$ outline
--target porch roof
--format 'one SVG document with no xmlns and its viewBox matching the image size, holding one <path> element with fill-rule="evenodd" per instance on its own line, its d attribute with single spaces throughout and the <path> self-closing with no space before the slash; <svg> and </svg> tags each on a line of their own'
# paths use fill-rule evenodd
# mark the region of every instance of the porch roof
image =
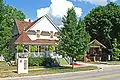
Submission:
<svg viewBox="0 0 120 80">
<path fill-rule="evenodd" d="M 106 46 L 105 46 L 97 40 L 96 39 L 94 40 L 93 41 L 89 43 L 90 47 L 98 47 L 103 46 L 101 47 L 106 48 Z"/>
<path fill-rule="evenodd" d="M 56 44 L 57 42 L 57 40 L 54 40 L 50 39 L 52 40 L 48 39 L 40 39 L 32 40 L 27 36 L 26 32 L 23 32 L 18 38 L 15 42 L 15 44 Z"/>
</svg>

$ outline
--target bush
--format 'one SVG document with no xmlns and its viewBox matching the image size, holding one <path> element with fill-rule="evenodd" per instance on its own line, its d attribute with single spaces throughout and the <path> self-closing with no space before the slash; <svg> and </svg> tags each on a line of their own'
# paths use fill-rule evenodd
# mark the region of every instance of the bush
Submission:
<svg viewBox="0 0 120 80">
<path fill-rule="evenodd" d="M 17 45 L 16 48 L 18 52 L 22 52 L 24 48 L 23 45 Z"/>
<path fill-rule="evenodd" d="M 31 66 L 42 66 L 51 67 L 55 66 L 53 67 L 58 66 L 58 64 L 56 60 L 57 59 L 53 59 L 49 57 L 45 58 L 47 57 L 29 57 L 28 61 L 28 65 Z"/>
<path fill-rule="evenodd" d="M 76 57 L 76 60 L 79 61 L 83 61 L 84 55 L 80 55 Z"/>
<path fill-rule="evenodd" d="M 28 60 L 28 65 L 31 66 L 42 66 L 43 61 L 43 57 L 29 57 Z"/>
</svg>

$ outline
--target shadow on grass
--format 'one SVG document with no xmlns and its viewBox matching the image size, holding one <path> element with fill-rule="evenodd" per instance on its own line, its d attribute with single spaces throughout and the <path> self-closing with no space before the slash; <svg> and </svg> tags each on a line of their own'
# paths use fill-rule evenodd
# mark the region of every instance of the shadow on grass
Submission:
<svg viewBox="0 0 120 80">
<path fill-rule="evenodd" d="M 17 73 L 17 71 L 12 71 L 13 73 Z"/>
</svg>

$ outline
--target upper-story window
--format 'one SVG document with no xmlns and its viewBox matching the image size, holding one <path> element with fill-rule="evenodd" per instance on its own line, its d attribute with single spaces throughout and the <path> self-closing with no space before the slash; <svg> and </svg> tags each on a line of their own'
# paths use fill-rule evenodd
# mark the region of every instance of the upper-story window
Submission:
<svg viewBox="0 0 120 80">
<path fill-rule="evenodd" d="M 26 34 L 32 35 L 36 35 L 36 32 L 34 30 L 30 30 L 26 32 L 28 33 Z"/>
<path fill-rule="evenodd" d="M 47 31 L 42 31 L 41 34 L 43 36 L 50 36 L 50 33 Z"/>
</svg>

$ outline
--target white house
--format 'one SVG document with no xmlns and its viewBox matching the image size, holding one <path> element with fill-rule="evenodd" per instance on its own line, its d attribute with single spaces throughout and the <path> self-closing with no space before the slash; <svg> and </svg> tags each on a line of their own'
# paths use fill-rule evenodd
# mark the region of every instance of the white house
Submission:
<svg viewBox="0 0 120 80">
<path fill-rule="evenodd" d="M 30 20 L 27 22 L 28 21 L 24 21 L 16 20 L 16 25 L 14 29 L 14 34 L 17 35 L 18 33 L 18 37 L 16 41 L 15 42 L 16 45 L 23 45 L 25 49 L 24 49 L 23 53 L 24 52 L 26 48 L 30 53 L 30 47 L 33 45 L 37 46 L 37 53 L 40 53 L 42 48 L 46 49 L 44 48 L 48 48 L 49 45 L 55 45 L 57 43 L 58 39 L 58 29 L 54 22 L 52 21 L 48 15 L 45 15 L 36 20 L 32 22 Z"/>
</svg>

